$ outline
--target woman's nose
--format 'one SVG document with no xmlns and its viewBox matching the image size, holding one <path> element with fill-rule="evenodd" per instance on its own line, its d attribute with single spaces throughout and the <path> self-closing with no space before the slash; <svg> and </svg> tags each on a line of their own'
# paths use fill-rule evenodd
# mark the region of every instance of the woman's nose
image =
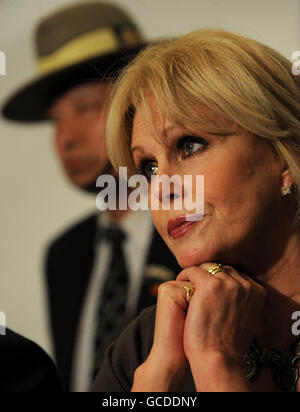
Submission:
<svg viewBox="0 0 300 412">
<path fill-rule="evenodd" d="M 156 175 L 152 181 L 151 186 L 151 210 L 178 210 L 186 212 L 191 215 L 196 215 L 189 220 L 198 220 L 202 218 L 204 214 L 204 175 L 198 175 L 194 176 L 190 175 Z"/>
<path fill-rule="evenodd" d="M 161 175 L 156 175 L 153 179 L 151 185 L 151 200 L 152 210 L 156 205 L 156 211 L 160 207 L 164 210 L 169 210 L 172 208 L 175 210 L 183 210 L 183 205 L 182 205 L 184 189 L 182 179 L 180 175 L 171 175 L 163 174 Z"/>
</svg>

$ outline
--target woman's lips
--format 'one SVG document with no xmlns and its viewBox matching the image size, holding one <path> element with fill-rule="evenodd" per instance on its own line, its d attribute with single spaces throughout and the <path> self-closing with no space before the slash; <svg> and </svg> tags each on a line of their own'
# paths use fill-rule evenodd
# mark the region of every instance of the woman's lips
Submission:
<svg viewBox="0 0 300 412">
<path fill-rule="evenodd" d="M 182 236 L 192 229 L 193 226 L 197 223 L 198 223 L 201 218 L 196 216 L 188 215 L 180 215 L 173 219 L 170 219 L 168 222 L 167 228 L 169 235 L 176 239 Z M 194 217 L 194 220 L 191 220 L 192 217 Z"/>
</svg>

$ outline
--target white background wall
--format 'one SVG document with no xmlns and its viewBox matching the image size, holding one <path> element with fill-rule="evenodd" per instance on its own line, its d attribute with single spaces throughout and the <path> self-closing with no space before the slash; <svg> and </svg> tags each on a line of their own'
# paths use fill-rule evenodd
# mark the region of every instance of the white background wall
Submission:
<svg viewBox="0 0 300 412">
<path fill-rule="evenodd" d="M 0 311 L 5 312 L 8 326 L 36 341 L 50 353 L 52 349 L 47 328 L 47 315 L 43 277 L 43 256 L 47 242 L 61 230 L 79 217 L 95 208 L 95 199 L 71 187 L 65 179 L 54 156 L 51 139 L 52 131 L 50 125 L 20 125 L 0 119 L 0 191 L 1 195 L 0 218 Z M 179 35 L 201 27 L 218 27 L 233 30 L 260 40 L 277 49 L 289 58 L 294 50 L 300 50 L 300 5 L 298 0 L 119 0 L 105 0 L 122 5 L 136 20 L 147 38 L 165 37 Z M 0 49 L 6 53 L 7 61 L 7 76 L 0 76 L 0 105 L 10 93 L 35 75 L 34 51 L 32 41 L 32 29 L 40 17 L 62 5 L 80 2 L 76 0 L 0 0 Z"/>
</svg>

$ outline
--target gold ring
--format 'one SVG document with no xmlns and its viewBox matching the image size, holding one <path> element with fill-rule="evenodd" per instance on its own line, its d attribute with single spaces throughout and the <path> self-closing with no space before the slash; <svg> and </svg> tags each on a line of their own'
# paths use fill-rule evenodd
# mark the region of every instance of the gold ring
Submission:
<svg viewBox="0 0 300 412">
<path fill-rule="evenodd" d="M 223 269 L 223 265 L 219 263 L 216 263 L 211 266 L 210 267 L 208 270 L 209 273 L 214 276 L 215 275 L 219 272 L 223 272 L 224 271 Z"/>
<path fill-rule="evenodd" d="M 194 288 L 192 287 L 187 286 L 183 286 L 186 291 L 186 300 L 188 304 L 189 302 L 190 298 L 191 299 L 193 292 Z"/>
</svg>

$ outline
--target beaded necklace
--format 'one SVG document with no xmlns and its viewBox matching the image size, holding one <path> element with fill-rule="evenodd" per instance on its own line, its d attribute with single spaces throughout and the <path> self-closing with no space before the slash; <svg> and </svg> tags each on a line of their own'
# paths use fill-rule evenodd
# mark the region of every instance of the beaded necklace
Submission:
<svg viewBox="0 0 300 412">
<path fill-rule="evenodd" d="M 297 368 L 297 363 L 300 359 L 300 336 L 288 351 L 280 351 L 276 349 L 266 349 L 259 345 L 259 344 L 255 339 L 250 346 L 248 353 L 243 358 L 242 364 L 244 375 L 249 381 L 253 380 L 263 366 L 271 368 L 274 370 L 273 379 L 275 385 L 278 390 L 282 392 L 295 392 L 297 383 L 299 378 L 299 372 Z"/>
</svg>

